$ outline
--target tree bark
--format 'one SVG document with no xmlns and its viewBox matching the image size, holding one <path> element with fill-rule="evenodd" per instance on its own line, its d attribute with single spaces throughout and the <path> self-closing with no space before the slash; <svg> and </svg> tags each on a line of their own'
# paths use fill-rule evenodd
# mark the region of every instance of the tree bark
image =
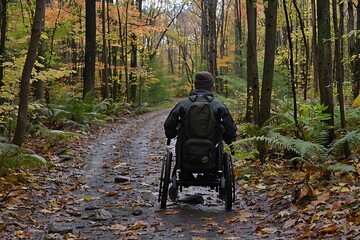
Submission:
<svg viewBox="0 0 360 240">
<path fill-rule="evenodd" d="M 319 80 L 320 100 L 321 104 L 327 107 L 326 113 L 330 114 L 330 119 L 325 122 L 331 127 L 330 127 L 327 145 L 333 140 L 334 136 L 334 108 L 333 97 L 332 68 L 331 43 L 330 38 L 331 40 L 330 15 L 330 5 L 329 0 L 318 0 L 317 3 L 318 30 L 318 48 L 319 76 Z"/>
<path fill-rule="evenodd" d="M 17 123 L 14 137 L 12 142 L 18 146 L 20 146 L 24 143 L 27 123 L 27 117 L 29 97 L 30 85 L 30 79 L 32 70 L 37 56 L 37 52 L 40 38 L 41 35 L 42 23 L 44 17 L 45 9 L 45 0 L 36 0 L 36 8 L 32 28 L 30 41 L 28 50 L 22 74 L 20 84 L 20 94 L 18 115 L 17 119 Z"/>
<path fill-rule="evenodd" d="M 276 47 L 276 29 L 278 0 L 268 0 L 268 6 L 265 10 L 265 50 L 263 78 L 262 82 L 261 99 L 259 118 L 259 126 L 263 125 L 264 122 L 270 118 L 271 98 L 273 82 L 274 68 L 275 55 Z"/>
<path fill-rule="evenodd" d="M 354 95 L 359 95 L 360 83 L 360 40 L 359 35 L 356 39 L 355 48 L 355 56 L 356 56 L 354 60 L 354 70 L 353 75 L 354 83 L 353 87 L 354 91 Z M 358 3 L 356 8 L 357 16 L 357 29 L 359 32 L 360 28 L 360 4 Z"/>
<path fill-rule="evenodd" d="M 353 2 L 352 0 L 348 0 L 348 19 L 347 28 L 349 36 L 348 39 L 348 50 L 349 58 L 352 59 L 355 54 L 355 34 L 349 34 L 353 32 L 354 32 L 354 11 Z M 352 75 L 352 78 L 354 86 L 355 86 L 355 81 L 354 77 L 355 69 L 355 61 L 351 61 L 350 64 L 351 71 Z M 353 96 L 354 100 L 358 95 L 358 89 L 353 87 Z"/>
<path fill-rule="evenodd" d="M 293 51 L 293 47 L 291 33 L 291 29 L 289 17 L 285 0 L 283 0 L 283 3 L 286 21 L 287 29 L 287 37 L 289 45 L 290 59 L 290 68 L 291 86 L 293 98 L 294 127 L 296 137 L 299 137 L 298 130 L 297 131 L 298 127 L 297 106 L 297 99 L 295 83 L 294 63 Z"/>
<path fill-rule="evenodd" d="M 106 9 L 106 0 L 102 0 L 102 15 L 101 13 L 102 21 L 102 60 L 104 67 L 102 71 L 102 80 L 103 84 L 102 85 L 102 89 L 103 99 L 109 98 L 109 77 L 108 58 L 107 43 L 106 38 L 107 34 L 106 33 L 106 19 L 105 15 Z"/>
<path fill-rule="evenodd" d="M 258 75 L 257 52 L 257 43 L 256 38 L 257 34 L 256 30 L 257 26 L 257 18 L 256 16 L 257 12 L 255 3 L 251 0 L 247 0 L 246 5 L 248 25 L 247 55 L 247 109 L 245 119 L 245 121 L 251 121 L 251 117 L 252 115 L 252 120 L 254 124 L 258 124 L 259 104 L 259 96 Z"/>
<path fill-rule="evenodd" d="M 241 8 L 241 0 L 235 0 L 235 10 L 234 8 L 235 14 L 235 57 L 234 70 L 235 74 L 241 78 L 243 77 L 242 62 L 242 47 L 243 41 L 242 32 L 241 19 L 242 21 Z"/>
<path fill-rule="evenodd" d="M 208 53 L 209 51 L 209 45 L 208 47 L 209 41 L 209 34 L 208 15 L 208 7 L 207 0 L 201 0 L 201 63 L 203 64 L 207 64 L 209 55 Z"/>
<path fill-rule="evenodd" d="M 337 84 L 338 102 L 339 100 L 340 113 L 341 127 L 344 132 L 346 129 L 345 111 L 344 96 L 343 86 L 344 78 L 344 65 L 342 64 L 343 54 L 343 39 L 342 37 L 344 33 L 344 4 L 342 1 L 339 6 L 339 13 L 340 11 L 339 17 L 340 21 L 338 25 L 337 12 L 337 4 L 336 0 L 332 0 L 333 7 L 332 5 L 333 13 L 333 20 L 335 40 L 335 53 L 334 57 L 335 67 L 335 79 Z M 351 152 L 347 141 L 344 146 L 344 152 L 346 157 L 350 156 Z"/>
<path fill-rule="evenodd" d="M 209 39 L 209 46 L 208 69 L 209 71 L 213 76 L 215 80 L 216 92 L 219 85 L 219 84 L 217 80 L 217 44 L 216 23 L 216 16 L 217 0 L 208 0 L 208 11 Z"/>
<path fill-rule="evenodd" d="M 311 11 L 312 19 L 311 17 L 312 29 L 312 49 L 313 55 L 312 53 L 313 69 L 313 81 L 314 90 L 315 94 L 319 92 L 319 82 L 318 63 L 319 65 L 318 58 L 318 50 L 317 35 L 316 6 L 315 0 L 311 0 Z"/>
<path fill-rule="evenodd" d="M 96 0 L 86 0 L 86 34 L 85 57 L 85 65 L 83 77 L 84 77 L 83 82 L 84 83 L 83 88 L 83 98 L 87 93 L 91 92 L 92 95 L 95 96 L 95 74 L 96 52 Z"/>
<path fill-rule="evenodd" d="M 3 76 L 4 72 L 3 64 L 5 61 L 5 44 L 6 40 L 7 20 L 7 0 L 1 0 L 0 12 L 1 14 L 0 38 L 0 90 L 1 92 L 1 87 L 4 86 L 3 80 Z M 0 103 L 1 105 L 4 101 L 4 99 L 0 98 Z"/>
</svg>

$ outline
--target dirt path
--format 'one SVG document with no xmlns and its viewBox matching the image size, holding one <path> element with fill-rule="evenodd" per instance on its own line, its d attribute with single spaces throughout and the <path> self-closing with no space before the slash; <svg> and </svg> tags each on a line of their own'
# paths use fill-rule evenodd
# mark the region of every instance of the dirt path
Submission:
<svg viewBox="0 0 360 240">
<path fill-rule="evenodd" d="M 203 195 L 204 204 L 178 203 L 173 205 L 170 201 L 166 211 L 159 211 L 158 193 L 161 159 L 166 150 L 164 133 L 162 125 L 169 111 L 163 110 L 156 112 L 148 113 L 131 119 L 123 123 L 114 124 L 98 137 L 89 138 L 90 144 L 85 148 L 82 142 L 72 146 L 70 150 L 77 156 L 76 161 L 59 163 L 50 168 L 48 175 L 41 177 L 42 181 L 35 184 L 35 188 L 29 191 L 26 201 L 32 202 L 20 205 L 13 211 L 17 214 L 22 211 L 27 220 L 19 219 L 7 229 L 20 229 L 21 232 L 9 232 L 1 237 L 8 239 L 18 238 L 43 239 L 244 239 L 267 238 L 272 239 L 288 234 L 271 232 L 272 227 L 277 227 L 284 223 L 274 220 L 275 213 L 280 209 L 267 203 L 267 191 L 260 191 L 255 193 L 237 188 L 237 200 L 234 204 L 232 211 L 226 211 L 223 202 L 218 200 L 216 192 L 201 188 L 191 189 L 186 189 L 181 193 L 181 198 L 191 195 L 198 194 Z M 259 225 L 263 229 L 268 229 L 264 236 L 258 229 Z"/>
</svg>

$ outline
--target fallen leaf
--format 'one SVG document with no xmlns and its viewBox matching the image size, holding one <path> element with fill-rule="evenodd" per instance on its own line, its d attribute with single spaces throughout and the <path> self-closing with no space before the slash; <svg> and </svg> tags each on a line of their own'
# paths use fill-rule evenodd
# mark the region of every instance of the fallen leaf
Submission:
<svg viewBox="0 0 360 240">
<path fill-rule="evenodd" d="M 318 195 L 316 200 L 312 201 L 312 203 L 311 203 L 314 207 L 320 204 L 325 204 L 328 199 L 329 199 L 330 195 L 327 191 L 326 193 L 324 193 L 320 195 Z"/>
<path fill-rule="evenodd" d="M 254 187 L 259 190 L 264 190 L 268 187 L 266 185 L 259 183 L 261 184 L 258 184 Z"/>
<path fill-rule="evenodd" d="M 337 231 L 338 229 L 338 228 L 335 224 L 331 223 L 332 224 L 329 224 L 322 226 L 319 230 L 320 233 L 333 233 Z"/>
<path fill-rule="evenodd" d="M 172 229 L 172 232 L 179 233 L 183 231 L 184 230 L 180 227 L 175 227 L 177 228 Z"/>
<path fill-rule="evenodd" d="M 167 211 L 163 214 L 168 215 L 173 215 L 178 214 L 181 212 L 178 210 L 174 210 L 170 211 Z"/>
<path fill-rule="evenodd" d="M 115 196 L 119 193 L 116 191 L 112 191 L 108 193 L 107 196 Z"/>
<path fill-rule="evenodd" d="M 122 187 L 121 186 L 121 190 L 128 190 L 132 189 L 132 186 L 131 185 L 127 185 Z"/>
<path fill-rule="evenodd" d="M 85 201 L 91 201 L 94 199 L 90 196 L 84 196 L 83 199 Z"/>
<path fill-rule="evenodd" d="M 119 231 L 126 231 L 127 229 L 127 227 L 123 225 L 119 224 L 113 224 L 115 225 L 111 225 L 109 228 L 110 230 Z"/>
<path fill-rule="evenodd" d="M 132 230 L 137 230 L 145 228 L 147 228 L 147 224 L 143 221 L 138 221 L 136 222 L 127 229 Z"/>
<path fill-rule="evenodd" d="M 268 227 L 266 228 L 262 228 L 260 231 L 261 233 L 266 234 L 272 234 L 278 231 L 277 228 Z"/>
<path fill-rule="evenodd" d="M 283 226 L 283 229 L 287 229 L 293 226 L 297 221 L 297 219 L 290 219 L 286 221 L 285 222 Z"/>
</svg>

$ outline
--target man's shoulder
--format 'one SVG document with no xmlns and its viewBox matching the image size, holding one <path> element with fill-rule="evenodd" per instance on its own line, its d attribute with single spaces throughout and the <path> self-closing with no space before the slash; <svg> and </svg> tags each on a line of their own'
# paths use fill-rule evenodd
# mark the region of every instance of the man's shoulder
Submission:
<svg viewBox="0 0 360 240">
<path fill-rule="evenodd" d="M 221 107 L 225 107 L 224 103 L 222 101 L 215 97 L 211 102 L 214 106 Z"/>
</svg>

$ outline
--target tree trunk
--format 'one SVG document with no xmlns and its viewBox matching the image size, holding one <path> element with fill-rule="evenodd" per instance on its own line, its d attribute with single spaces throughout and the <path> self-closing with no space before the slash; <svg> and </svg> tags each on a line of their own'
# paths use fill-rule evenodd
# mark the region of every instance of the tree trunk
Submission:
<svg viewBox="0 0 360 240">
<path fill-rule="evenodd" d="M 259 118 L 259 126 L 263 125 L 264 122 L 270 118 L 271 98 L 272 98 L 271 94 L 272 92 L 274 69 L 275 54 L 276 48 L 276 28 L 278 0 L 268 0 L 268 6 L 265 10 L 265 52 L 263 78 L 262 83 L 261 100 Z"/>
<path fill-rule="evenodd" d="M 214 79 L 215 79 L 216 91 L 219 86 L 217 79 L 217 44 L 216 23 L 216 16 L 217 0 L 208 0 L 208 11 L 209 39 L 209 47 L 208 68 L 209 72 L 213 75 Z"/>
<path fill-rule="evenodd" d="M 355 54 L 355 34 L 349 34 L 354 31 L 354 11 L 353 2 L 352 0 L 348 0 L 348 22 L 347 27 L 349 36 L 348 39 L 348 48 L 349 58 L 352 59 Z M 354 73 L 356 72 L 355 67 L 355 61 L 351 61 L 350 64 L 352 76 L 353 84 L 353 86 L 355 86 L 355 82 Z M 358 95 L 358 88 L 353 87 L 353 98 L 355 99 Z"/>
<path fill-rule="evenodd" d="M 303 72 L 301 82 L 303 82 L 303 94 L 304 102 L 307 98 L 307 94 L 308 78 L 309 60 L 309 48 L 306 37 L 304 24 L 303 20 L 301 16 L 301 12 L 297 5 L 296 0 L 293 0 L 293 3 L 295 7 L 298 17 L 300 23 L 300 27 L 303 39 L 305 50 L 305 63 L 302 70 L 303 70 Z"/>
<path fill-rule="evenodd" d="M 104 67 L 102 71 L 102 83 L 103 81 L 102 89 L 103 99 L 109 98 L 109 75 L 108 60 L 108 56 L 106 36 L 107 36 L 106 31 L 106 19 L 105 15 L 106 9 L 106 0 L 102 0 L 102 15 L 101 13 L 102 19 L 102 61 L 104 65 Z"/>
<path fill-rule="evenodd" d="M 344 12 L 343 14 L 344 8 L 344 4 L 345 3 L 341 2 L 339 7 L 340 15 L 339 14 L 340 22 L 338 26 L 337 11 L 337 4 L 336 0 L 332 0 L 333 7 L 332 5 L 333 13 L 333 20 L 335 40 L 335 53 L 334 57 L 335 67 L 335 79 L 337 84 L 337 88 L 338 98 L 340 109 L 340 113 L 341 127 L 344 132 L 346 129 L 345 111 L 344 102 L 344 94 L 343 90 L 344 74 L 344 65 L 342 64 L 343 54 L 343 42 L 342 37 L 344 33 Z M 346 157 L 350 156 L 351 152 L 347 141 L 344 146 L 344 152 Z"/>
<path fill-rule="evenodd" d="M 31 74 L 37 55 L 37 51 L 41 34 L 42 22 L 44 17 L 45 9 L 45 0 L 36 0 L 36 7 L 30 39 L 29 46 L 23 70 L 20 83 L 19 106 L 16 129 L 14 137 L 12 142 L 18 146 L 20 146 L 24 143 L 27 123 L 27 117 L 29 97 L 30 85 L 30 80 Z"/>
<path fill-rule="evenodd" d="M 201 0 L 201 63 L 203 64 L 207 64 L 209 55 L 208 53 L 209 51 L 209 45 L 208 47 L 209 41 L 209 34 L 208 15 L 208 3 L 207 5 L 208 0 Z"/>
<path fill-rule="evenodd" d="M 130 65 L 131 70 L 130 71 L 130 100 L 131 102 L 135 102 L 136 98 L 137 86 L 137 37 L 135 33 L 133 33 L 131 34 L 130 47 L 130 52 L 131 56 Z"/>
<path fill-rule="evenodd" d="M 297 131 L 298 127 L 297 106 L 297 99 L 295 83 L 294 63 L 293 52 L 293 48 L 291 34 L 291 29 L 290 22 L 285 0 L 283 0 L 283 3 L 286 21 L 287 27 L 287 37 L 289 45 L 290 59 L 290 68 L 291 86 L 293 98 L 294 127 L 296 137 L 299 137 L 298 130 Z"/>
<path fill-rule="evenodd" d="M 168 72 L 172 75 L 174 75 L 174 70 L 173 55 L 173 51 L 172 47 L 170 43 L 170 41 L 168 38 L 167 42 L 168 50 L 167 48 L 168 56 Z"/>
<path fill-rule="evenodd" d="M 353 74 L 354 84 L 353 88 L 354 90 L 354 95 L 359 95 L 360 83 L 360 40 L 359 35 L 356 39 L 355 48 L 355 54 L 356 56 L 354 60 L 354 70 Z M 357 16 L 357 29 L 359 32 L 360 28 L 360 4 L 358 3 L 356 8 Z"/>
<path fill-rule="evenodd" d="M 334 136 L 334 115 L 333 90 L 332 75 L 331 46 L 331 42 L 328 40 L 331 39 L 330 16 L 330 5 L 329 0 L 318 0 L 317 3 L 318 30 L 318 47 L 319 75 L 319 80 L 320 100 L 321 104 L 323 104 L 328 108 L 325 112 L 330 114 L 331 118 L 325 122 L 332 128 L 329 129 L 328 144 L 333 140 Z"/>
<path fill-rule="evenodd" d="M 91 92 L 92 95 L 95 96 L 95 74 L 96 52 L 96 26 L 96 11 L 96 0 L 86 0 L 86 34 L 85 57 L 85 65 L 83 77 L 84 77 L 83 82 L 84 82 L 83 89 L 83 98 L 87 93 Z"/>
<path fill-rule="evenodd" d="M 235 0 L 235 10 L 234 8 L 235 14 L 235 58 L 234 69 L 235 75 L 239 76 L 241 78 L 243 77 L 242 62 L 242 47 L 243 41 L 242 32 L 241 19 L 242 21 L 241 8 L 241 0 Z"/>
<path fill-rule="evenodd" d="M 33 82 L 33 85 L 35 93 L 35 99 L 38 100 L 43 99 L 45 98 L 44 85 L 44 81 L 40 80 L 37 80 Z M 44 65 L 45 65 L 44 60 L 44 52 L 45 42 L 44 40 L 40 40 L 40 43 L 38 53 L 38 57 L 39 55 L 38 61 Z M 42 33 L 44 30 L 45 23 L 43 20 Z M 41 70 L 40 68 L 39 71 Z"/>
<path fill-rule="evenodd" d="M 117 97 L 119 88 L 119 84 L 120 78 L 117 76 L 119 76 L 117 66 L 117 57 L 118 47 L 113 46 L 112 49 L 112 55 L 111 53 L 112 59 L 113 74 L 112 72 L 113 81 L 112 79 L 113 84 L 112 93 L 112 97 L 115 102 L 117 101 Z"/>
<path fill-rule="evenodd" d="M 4 86 L 3 80 L 3 76 L 4 72 L 3 64 L 5 61 L 5 56 L 6 58 L 5 51 L 6 34 L 7 26 L 7 0 L 1 0 L 0 13 L 1 13 L 0 22 L 1 20 L 0 33 L 0 90 L 1 92 L 1 87 Z M 0 98 L 0 103 L 1 105 L 4 101 L 4 99 Z"/>
<path fill-rule="evenodd" d="M 247 109 L 245 119 L 248 122 L 251 118 L 252 113 L 252 119 L 254 124 L 259 124 L 259 96 L 258 75 L 257 52 L 256 30 L 257 24 L 256 25 L 257 18 L 256 16 L 257 12 L 255 4 L 252 0 L 247 0 L 246 5 L 248 25 L 247 55 Z"/>
<path fill-rule="evenodd" d="M 313 55 L 312 53 L 313 60 L 312 58 L 313 64 L 313 83 L 315 95 L 319 92 L 319 76 L 318 67 L 319 69 L 318 63 L 319 65 L 318 58 L 318 50 L 317 35 L 316 6 L 315 0 L 311 0 L 311 11 L 312 19 L 311 17 L 312 27 L 312 47 Z"/>
</svg>

